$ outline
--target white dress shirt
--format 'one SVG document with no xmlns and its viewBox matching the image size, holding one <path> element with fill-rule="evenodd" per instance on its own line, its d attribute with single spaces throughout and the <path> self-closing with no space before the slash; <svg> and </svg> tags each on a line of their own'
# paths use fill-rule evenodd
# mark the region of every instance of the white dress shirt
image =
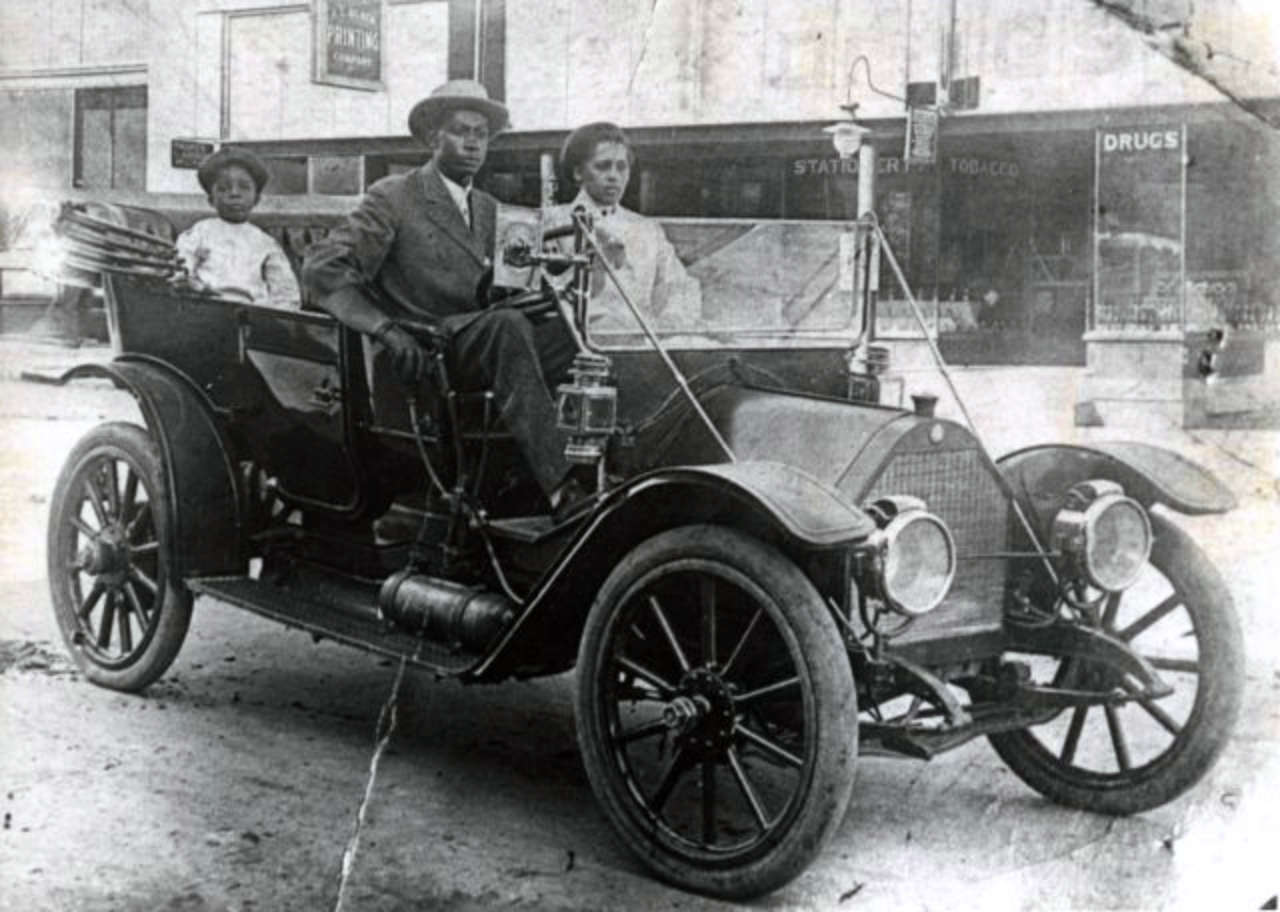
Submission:
<svg viewBox="0 0 1280 912">
<path fill-rule="evenodd" d="M 470 186 L 464 186 L 449 178 L 443 172 L 437 171 L 445 187 L 458 208 L 466 225 L 471 229 L 472 225 L 469 202 Z"/>
</svg>

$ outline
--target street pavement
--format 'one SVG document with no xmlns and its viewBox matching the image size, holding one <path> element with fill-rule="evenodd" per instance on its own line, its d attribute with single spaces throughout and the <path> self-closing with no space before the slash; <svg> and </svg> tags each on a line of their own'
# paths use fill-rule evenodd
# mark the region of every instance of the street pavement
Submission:
<svg viewBox="0 0 1280 912">
<path fill-rule="evenodd" d="M 334 908 L 340 860 L 366 785 L 375 724 L 396 669 L 374 657 L 309 638 L 207 600 L 198 601 L 189 639 L 169 674 L 141 697 L 94 688 L 73 672 L 56 633 L 43 580 L 45 511 L 61 461 L 77 438 L 99 421 L 127 417 L 134 409 L 128 397 L 97 382 L 63 388 L 19 379 L 24 372 L 52 374 L 77 361 L 109 359 L 106 348 L 66 349 L 0 339 L 0 812 L 0 909 L 299 910 Z M 1124 428 L 1077 428 L 1070 422 L 1081 370 L 1051 368 L 961 369 L 952 374 L 994 452 L 1045 440 L 1137 439 L 1173 448 L 1215 472 L 1240 499 L 1239 509 L 1219 517 L 1178 517 L 1224 572 L 1242 618 L 1247 652 L 1245 707 L 1239 726 L 1220 763 L 1191 793 L 1155 811 L 1120 820 L 1069 810 L 1044 802 L 1008 772 L 985 743 L 975 742 L 928 763 L 868 759 L 860 765 L 853 804 L 835 839 L 804 876 L 753 906 L 768 909 L 1257 909 L 1280 891 L 1274 848 L 1280 809 L 1280 613 L 1275 612 L 1276 556 L 1280 533 L 1280 433 L 1273 431 L 1188 431 L 1159 422 Z M 379 774 L 347 892 L 347 909 L 714 909 L 729 907 L 659 885 L 624 851 L 594 803 L 573 742 L 572 676 L 468 689 L 412 673 L 405 681 L 398 727 Z M 907 391 L 940 394 L 939 414 L 958 415 L 937 376 L 910 375 Z"/>
</svg>

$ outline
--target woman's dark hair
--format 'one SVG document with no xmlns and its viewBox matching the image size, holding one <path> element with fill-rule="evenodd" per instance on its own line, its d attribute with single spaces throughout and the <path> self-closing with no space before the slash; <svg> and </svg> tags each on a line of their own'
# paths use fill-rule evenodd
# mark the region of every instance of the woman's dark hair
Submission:
<svg viewBox="0 0 1280 912">
<path fill-rule="evenodd" d="M 581 166 L 593 153 L 600 143 L 618 143 L 627 148 L 629 162 L 634 164 L 634 154 L 630 142 L 621 128 L 612 122 L 593 122 L 576 129 L 568 136 L 561 148 L 560 159 L 562 174 L 566 179 L 573 179 L 575 169 Z"/>
</svg>

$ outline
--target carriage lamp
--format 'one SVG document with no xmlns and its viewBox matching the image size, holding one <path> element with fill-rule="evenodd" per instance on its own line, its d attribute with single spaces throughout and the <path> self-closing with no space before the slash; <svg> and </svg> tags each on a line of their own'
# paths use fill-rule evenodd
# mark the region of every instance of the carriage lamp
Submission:
<svg viewBox="0 0 1280 912">
<path fill-rule="evenodd" d="M 1091 480 L 1074 485 L 1065 497 L 1064 505 L 1054 517 L 1051 534 L 1051 550 L 1061 553 L 1060 562 L 1065 573 L 1083 578 L 1094 587 L 1110 592 L 1120 592 L 1135 581 L 1149 557 L 1152 545 L 1152 530 L 1146 512 L 1139 503 L 1125 495 L 1120 484 L 1107 480 Z"/>
<path fill-rule="evenodd" d="M 570 370 L 571 382 L 560 385 L 557 390 L 557 422 L 559 429 L 569 434 L 564 456 L 570 463 L 590 465 L 598 463 L 603 457 L 608 440 L 616 428 L 617 404 L 617 388 L 611 373 L 611 362 L 606 356 L 581 351 L 575 358 Z"/>
<path fill-rule="evenodd" d="M 912 617 L 923 615 L 937 607 L 947 595 L 955 575 L 956 555 L 954 541 L 945 523 L 925 509 L 924 502 L 914 497 L 897 496 L 878 499 L 866 508 L 877 525 L 876 543 L 879 551 L 878 574 L 879 589 L 889 605 L 900 613 Z"/>
</svg>

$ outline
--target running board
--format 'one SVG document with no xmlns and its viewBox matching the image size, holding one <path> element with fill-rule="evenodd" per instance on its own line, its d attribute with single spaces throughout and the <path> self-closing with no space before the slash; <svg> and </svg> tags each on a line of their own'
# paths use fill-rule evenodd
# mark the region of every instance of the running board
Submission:
<svg viewBox="0 0 1280 912">
<path fill-rule="evenodd" d="M 393 658 L 405 657 L 410 664 L 429 669 L 443 676 L 458 676 L 477 663 L 480 656 L 460 651 L 448 645 L 420 638 L 390 625 L 379 616 L 377 604 L 378 584 L 314 571 L 300 571 L 284 583 L 241 576 L 200 577 L 188 579 L 185 584 L 194 592 L 310 633 L 316 640 L 327 639 Z"/>
</svg>

